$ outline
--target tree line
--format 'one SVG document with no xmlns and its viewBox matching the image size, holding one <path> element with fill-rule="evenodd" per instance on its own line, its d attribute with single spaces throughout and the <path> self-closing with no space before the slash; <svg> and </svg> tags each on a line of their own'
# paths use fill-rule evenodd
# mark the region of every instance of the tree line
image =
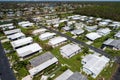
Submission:
<svg viewBox="0 0 120 80">
<path fill-rule="evenodd" d="M 120 3 L 119 2 L 117 3 L 96 3 L 95 5 L 95 2 L 92 6 L 80 7 L 76 8 L 73 13 L 76 14 L 84 15 L 88 16 L 99 17 L 103 18 L 110 19 L 117 21 L 119 21 L 120 19 Z"/>
</svg>

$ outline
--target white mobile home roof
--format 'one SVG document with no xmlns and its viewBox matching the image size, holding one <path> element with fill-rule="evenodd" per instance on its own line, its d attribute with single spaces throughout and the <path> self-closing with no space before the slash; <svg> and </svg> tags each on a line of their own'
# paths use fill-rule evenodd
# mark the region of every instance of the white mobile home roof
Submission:
<svg viewBox="0 0 120 80">
<path fill-rule="evenodd" d="M 96 17 L 89 16 L 89 18 L 88 16 L 89 20 L 92 20 Z"/>
<path fill-rule="evenodd" d="M 27 23 L 25 24 L 20 25 L 23 27 L 32 26 L 33 26 L 33 23 Z"/>
<path fill-rule="evenodd" d="M 105 41 L 104 40 L 103 44 L 108 45 L 115 40 L 113 39 L 109 39 Z"/>
<path fill-rule="evenodd" d="M 74 21 L 68 21 L 67 24 L 70 25 L 76 22 Z"/>
<path fill-rule="evenodd" d="M 32 43 L 33 41 L 32 37 L 29 37 L 21 39 L 14 41 L 11 42 L 11 43 L 13 47 L 14 48 L 25 45 L 29 43 Z"/>
<path fill-rule="evenodd" d="M 79 20 L 81 18 L 77 16 L 73 16 L 72 19 L 75 20 Z"/>
<path fill-rule="evenodd" d="M 3 32 L 7 35 L 14 34 L 14 33 L 21 32 L 21 30 L 19 29 L 12 29 L 14 30 L 5 31 Z"/>
<path fill-rule="evenodd" d="M 85 29 L 88 31 L 94 31 L 99 27 L 96 25 L 92 26 L 85 26 Z"/>
<path fill-rule="evenodd" d="M 44 32 L 48 30 L 46 29 L 43 28 L 35 30 L 31 33 L 34 34 L 39 34 Z"/>
<path fill-rule="evenodd" d="M 53 25 L 55 28 L 59 27 L 59 24 L 55 24 Z"/>
<path fill-rule="evenodd" d="M 106 26 L 110 23 L 108 22 L 99 22 L 98 25 L 101 26 Z"/>
<path fill-rule="evenodd" d="M 61 23 L 66 21 L 67 23 L 68 19 L 64 19 L 59 21 Z"/>
<path fill-rule="evenodd" d="M 104 44 L 108 46 L 111 46 L 117 49 L 120 49 L 120 39 L 115 40 L 113 39 L 109 39 L 102 44 Z"/>
<path fill-rule="evenodd" d="M 88 80 L 86 76 L 84 76 L 78 72 L 75 72 L 74 74 L 70 76 L 67 80 Z"/>
<path fill-rule="evenodd" d="M 109 24 L 108 26 L 113 28 L 118 27 L 120 27 L 120 23 L 111 23 L 113 24 Z"/>
<path fill-rule="evenodd" d="M 57 18 L 56 19 L 52 19 L 52 24 L 56 24 L 60 22 L 58 21 L 61 19 Z"/>
<path fill-rule="evenodd" d="M 116 21 L 113 21 L 112 24 L 120 24 L 120 22 Z"/>
<path fill-rule="evenodd" d="M 31 23 L 28 21 L 21 21 L 23 22 L 19 22 L 18 25 L 26 24 L 27 23 Z"/>
<path fill-rule="evenodd" d="M 118 32 L 117 32 L 114 36 L 118 38 L 120 38 L 120 31 Z"/>
<path fill-rule="evenodd" d="M 34 43 L 29 45 L 28 45 L 18 49 L 16 49 L 17 52 L 20 57 L 24 57 L 38 51 L 42 50 L 42 48 L 38 45 L 40 44 Z"/>
<path fill-rule="evenodd" d="M 23 22 L 19 22 L 18 25 L 22 26 L 22 27 L 33 26 L 33 23 L 31 23 L 28 21 L 21 21 Z"/>
<path fill-rule="evenodd" d="M 8 36 L 6 37 L 12 40 L 22 37 L 26 37 L 24 36 L 26 35 L 21 32 L 18 33 L 16 33 Z"/>
<path fill-rule="evenodd" d="M 78 72 L 73 73 L 72 71 L 68 69 L 69 70 L 67 70 L 64 72 L 59 76 L 54 80 L 87 80 L 87 77 L 84 76 Z"/>
<path fill-rule="evenodd" d="M 26 75 L 23 79 L 22 77 L 22 80 L 32 80 L 32 78 L 29 74 L 27 77 Z"/>
<path fill-rule="evenodd" d="M 102 21 L 106 22 L 112 22 L 112 20 L 108 19 L 106 19 Z"/>
<path fill-rule="evenodd" d="M 62 28 L 67 31 L 72 29 L 70 28 L 72 27 L 66 26 Z"/>
<path fill-rule="evenodd" d="M 111 30 L 108 28 L 102 28 L 98 30 L 97 29 L 98 34 L 102 36 L 105 35 L 109 34 Z"/>
<path fill-rule="evenodd" d="M 55 79 L 56 80 L 67 80 L 72 74 L 73 76 L 73 72 L 72 71 L 68 69 L 69 70 L 67 70 Z"/>
<path fill-rule="evenodd" d="M 84 30 L 82 29 L 77 29 L 70 32 L 73 33 L 71 34 L 78 35 L 84 33 Z"/>
<path fill-rule="evenodd" d="M 69 57 L 75 53 L 76 52 L 81 50 L 81 48 L 76 44 L 70 43 L 72 44 L 68 44 L 60 48 L 60 50 L 61 54 L 65 57 Z"/>
<path fill-rule="evenodd" d="M 13 26 L 13 23 L 8 23 L 10 24 L 6 24 L 0 25 L 0 29 L 2 27 L 6 27 Z"/>
<path fill-rule="evenodd" d="M 95 55 L 93 54 L 89 54 L 91 55 L 87 55 L 84 59 L 83 61 L 84 61 L 87 63 L 83 65 L 83 68 L 85 68 L 90 71 L 94 74 L 95 74 L 95 75 L 91 77 L 96 78 L 106 65 L 110 60 L 110 59 L 104 56 Z M 86 73 L 87 73 L 87 72 L 86 71 Z"/>
<path fill-rule="evenodd" d="M 78 29 L 82 29 L 85 25 L 84 23 L 80 22 L 79 23 L 75 23 L 75 27 Z"/>
<path fill-rule="evenodd" d="M 55 63 L 58 62 L 58 59 L 54 57 L 54 58 L 51 59 L 45 62 L 40 65 L 29 70 L 30 75 L 32 75 L 33 76 L 46 68 Z"/>
<path fill-rule="evenodd" d="M 96 18 L 96 21 L 101 21 L 103 19 L 101 18 Z"/>
<path fill-rule="evenodd" d="M 46 40 L 50 38 L 51 38 L 57 34 L 54 33 L 47 32 L 42 34 L 38 37 L 42 40 Z"/>
<path fill-rule="evenodd" d="M 94 40 L 98 38 L 103 37 L 97 33 L 93 32 L 91 33 L 89 33 L 85 36 L 91 40 Z"/>
<path fill-rule="evenodd" d="M 12 29 L 16 27 L 14 26 L 9 26 L 8 29 Z"/>
<path fill-rule="evenodd" d="M 55 56 L 54 58 L 50 59 L 43 63 L 37 66 L 32 68 L 32 69 L 29 70 L 30 75 L 32 75 L 33 76 L 46 68 L 55 63 L 59 61 L 58 60 Z"/>
<path fill-rule="evenodd" d="M 51 39 L 50 39 L 48 43 L 51 45 L 55 45 L 65 41 L 67 40 L 67 38 L 59 36 Z"/>
</svg>

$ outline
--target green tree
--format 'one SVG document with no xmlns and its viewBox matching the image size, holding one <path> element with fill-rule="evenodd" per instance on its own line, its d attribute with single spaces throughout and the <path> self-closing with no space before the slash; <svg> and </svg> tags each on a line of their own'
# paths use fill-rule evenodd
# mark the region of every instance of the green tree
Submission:
<svg viewBox="0 0 120 80">
<path fill-rule="evenodd" d="M 53 49 L 52 46 L 51 46 L 47 44 L 43 44 L 42 47 L 43 47 L 45 51 L 49 51 Z"/>
<path fill-rule="evenodd" d="M 69 68 L 66 66 L 62 66 L 60 70 L 60 71 L 64 71 L 63 72 L 67 70 Z"/>
<path fill-rule="evenodd" d="M 15 26 L 19 25 L 18 24 L 18 20 L 14 19 L 12 21 Z"/>
<path fill-rule="evenodd" d="M 48 77 L 48 79 L 46 80 L 52 80 L 52 78 Z"/>
<path fill-rule="evenodd" d="M 58 29 L 61 30 L 62 28 L 62 27 L 66 26 L 66 22 L 62 22 L 61 24 L 60 22 Z"/>
<path fill-rule="evenodd" d="M 80 58 L 82 57 L 78 56 L 77 55 L 76 60 L 80 61 L 82 59 Z"/>
<path fill-rule="evenodd" d="M 89 52 L 89 48 L 86 46 L 87 47 L 83 47 L 82 51 L 83 50 L 82 52 L 86 54 L 90 53 Z"/>
</svg>

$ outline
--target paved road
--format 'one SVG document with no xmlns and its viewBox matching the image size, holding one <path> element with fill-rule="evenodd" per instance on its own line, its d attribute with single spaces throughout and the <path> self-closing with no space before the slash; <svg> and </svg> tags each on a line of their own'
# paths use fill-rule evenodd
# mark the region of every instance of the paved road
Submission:
<svg viewBox="0 0 120 80">
<path fill-rule="evenodd" d="M 113 75 L 111 80 L 120 80 L 120 64 L 119 66 L 114 75 Z"/>
<path fill-rule="evenodd" d="M 88 47 L 96 52 L 97 52 L 111 59 L 112 57 L 108 54 L 102 50 L 94 47 L 85 43 L 85 42 L 80 41 L 66 35 L 61 33 L 61 32 L 55 30 L 45 27 L 43 27 L 50 30 L 50 31 L 60 35 L 61 36 L 65 37 L 69 40 L 79 44 L 83 46 L 88 46 Z"/>
<path fill-rule="evenodd" d="M 0 43 L 0 80 L 16 80 L 13 72 L 10 68 L 10 65 L 8 60 L 2 47 L 1 41 Z"/>
<path fill-rule="evenodd" d="M 46 27 L 43 27 L 51 31 L 52 32 L 53 32 L 60 35 L 61 36 L 65 37 L 71 41 L 75 42 L 84 46 L 88 46 L 88 47 L 96 52 L 100 53 L 100 54 L 104 55 L 109 58 L 113 58 L 112 57 L 102 50 L 94 47 L 83 42 L 70 37 L 64 34 L 63 34 L 60 32 Z M 120 56 L 117 56 L 113 59 L 116 59 L 115 62 L 118 63 L 119 66 L 118 69 L 117 69 L 115 74 L 113 75 L 111 80 L 120 80 Z"/>
</svg>

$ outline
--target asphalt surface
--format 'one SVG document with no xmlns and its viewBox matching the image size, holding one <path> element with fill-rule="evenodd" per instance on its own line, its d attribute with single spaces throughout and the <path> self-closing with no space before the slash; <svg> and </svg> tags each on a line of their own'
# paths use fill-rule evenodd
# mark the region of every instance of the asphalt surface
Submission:
<svg viewBox="0 0 120 80">
<path fill-rule="evenodd" d="M 80 41 L 70 37 L 64 34 L 63 34 L 60 32 L 56 30 L 51 29 L 46 27 L 43 27 L 51 31 L 52 32 L 53 32 L 61 36 L 65 37 L 69 40 L 79 44 L 83 46 L 88 46 L 88 47 L 96 52 L 97 52 L 111 59 L 114 59 L 112 57 L 113 56 L 111 56 L 104 51 L 100 49 L 94 47 L 85 43 L 85 42 Z M 120 80 L 120 61 L 120 57 L 117 56 L 114 58 L 116 63 L 118 63 L 119 65 L 119 66 L 114 75 L 113 75 L 111 80 Z"/>
<path fill-rule="evenodd" d="M 9 61 L 8 60 L 6 56 L 3 48 L 1 42 L 0 43 L 0 80 L 16 80 L 16 79 L 12 70 L 10 67 Z"/>
<path fill-rule="evenodd" d="M 69 40 L 79 44 L 83 46 L 87 46 L 88 47 L 96 52 L 97 52 L 111 59 L 112 57 L 104 51 L 101 49 L 99 49 L 87 44 L 86 43 L 75 39 L 66 35 L 61 33 L 61 32 L 55 30 L 45 27 L 43 27 L 51 31 L 52 32 L 53 32 L 60 35 L 61 36 L 65 37 Z"/>
<path fill-rule="evenodd" d="M 120 64 L 119 66 L 114 75 L 113 75 L 111 80 L 120 80 Z"/>
</svg>

